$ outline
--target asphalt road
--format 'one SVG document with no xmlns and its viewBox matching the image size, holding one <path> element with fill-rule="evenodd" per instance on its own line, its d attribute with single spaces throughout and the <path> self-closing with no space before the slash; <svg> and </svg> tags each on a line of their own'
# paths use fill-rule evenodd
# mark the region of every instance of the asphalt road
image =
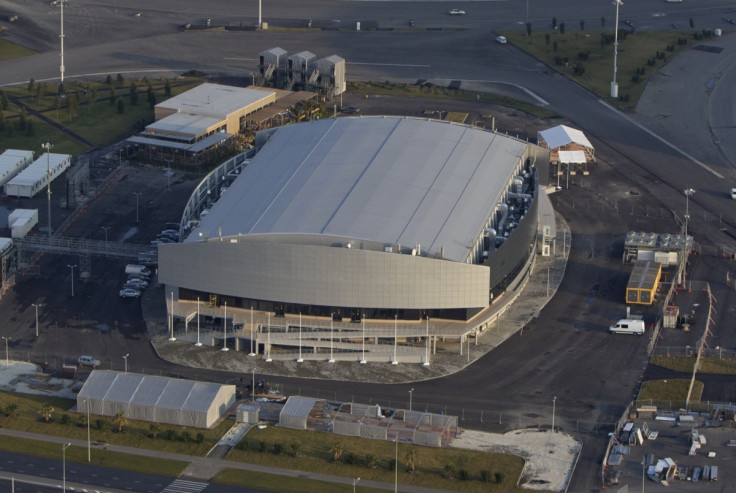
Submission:
<svg viewBox="0 0 736 493">
<path fill-rule="evenodd" d="M 239 32 L 176 33 L 177 25 L 221 15 L 231 22 L 253 22 L 253 15 L 228 15 L 229 2 L 210 2 L 205 12 L 193 2 L 157 3 L 157 11 L 147 11 L 143 2 L 118 7 L 110 2 L 79 2 L 65 10 L 67 77 L 109 73 L 164 74 L 193 69 L 241 75 L 254 71 L 259 51 L 278 45 L 291 52 L 307 49 L 322 57 L 336 52 L 347 60 L 349 79 L 398 80 L 437 79 L 522 86 L 585 131 L 595 143 L 600 164 L 585 182 L 561 193 L 556 203 L 575 231 L 568 274 L 558 294 L 527 329 L 466 370 L 451 377 L 414 384 L 414 400 L 461 414 L 473 410 L 472 425 L 497 430 L 525 422 L 549 423 L 552 399 L 556 397 L 557 415 L 564 429 L 584 429 L 585 454 L 571 491 L 590 491 L 596 484 L 595 465 L 601 460 L 604 437 L 596 433 L 599 424 L 611 424 L 637 389 L 646 364 L 645 339 L 612 337 L 603 328 L 622 311 L 621 292 L 628 271 L 620 262 L 620 236 L 630 229 L 677 231 L 670 212 L 684 213 L 683 188 L 692 187 L 699 191 L 691 201 L 692 229 L 705 246 L 733 249 L 733 240 L 721 230 L 735 228 L 734 203 L 725 196 L 729 181 L 736 182 L 728 133 L 733 117 L 732 87 L 734 42 L 732 35 L 707 43 L 724 49 L 716 55 L 691 52 L 669 64 L 651 86 L 664 94 L 646 98 L 640 112 L 626 116 L 602 104 L 598 98 L 510 46 L 492 44 L 490 29 L 512 28 L 524 19 L 522 2 L 474 2 L 467 4 L 468 15 L 449 18 L 444 12 L 463 3 L 392 2 L 389 14 L 383 2 L 311 2 L 307 7 L 268 2 L 273 25 L 312 18 L 315 23 L 331 22 L 333 27 L 374 20 L 380 25 L 402 26 L 406 19 L 415 19 L 418 27 L 440 25 L 470 28 L 457 31 L 393 32 L 389 31 Z M 99 282 L 73 299 L 59 299 L 56 310 L 42 316 L 51 333 L 48 352 L 65 346 L 70 321 L 79 316 L 83 336 L 64 355 L 85 350 L 105 355 L 105 365 L 122 368 L 122 355 L 131 351 L 133 368 L 172 369 L 158 360 L 146 341 L 138 307 L 103 294 L 117 281 L 116 266 L 102 262 Z M 37 5 L 23 5 L 21 28 L 46 34 L 30 37 L 43 52 L 35 57 L 3 62 L 0 84 L 58 76 L 56 11 Z M 653 1 L 627 6 L 623 14 L 642 27 L 661 28 L 696 17 L 699 25 L 718 26 L 721 18 L 733 15 L 731 4 L 721 1 L 674 4 Z M 404 402 L 407 388 L 393 386 L 278 379 L 282 384 L 308 391 L 360 396 L 377 401 Z M 552 17 L 579 19 L 584 14 L 591 29 L 611 7 L 571 1 L 563 6 L 534 5 L 530 18 L 536 24 Z M 70 258 L 44 268 L 62 282 L 53 284 L 41 279 L 16 286 L 16 299 L 27 328 L 32 303 L 39 288 L 49 300 L 62 284 Z M 103 219 L 83 227 L 99 237 L 102 225 L 130 224 L 131 197 L 102 212 Z M 618 212 L 597 210 L 600 203 L 620 205 Z M 674 76 L 682 81 L 674 98 L 670 92 Z M 481 409 L 497 418 L 492 422 L 477 416 Z M 668 212 L 657 217 L 640 212 L 652 209 Z M 662 138 L 647 132 L 637 121 L 652 127 Z M 158 218 L 150 221 L 154 233 L 160 229 Z M 175 372 L 191 376 L 196 370 L 180 369 Z M 14 26 L 9 36 L 23 39 Z M 140 19 L 131 16 L 137 10 L 144 11 Z M 171 211 L 182 205 L 171 200 Z"/>
</svg>

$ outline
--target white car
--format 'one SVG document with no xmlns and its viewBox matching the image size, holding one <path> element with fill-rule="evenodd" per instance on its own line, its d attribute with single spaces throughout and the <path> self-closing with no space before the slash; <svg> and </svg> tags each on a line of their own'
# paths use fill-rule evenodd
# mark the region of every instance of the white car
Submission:
<svg viewBox="0 0 736 493">
<path fill-rule="evenodd" d="M 129 288 L 141 291 L 148 287 L 148 283 L 145 281 L 132 280 L 128 280 L 123 287 L 123 289 Z"/>
<path fill-rule="evenodd" d="M 91 367 L 94 368 L 100 365 L 100 361 L 91 357 L 92 356 L 83 355 L 85 356 L 80 356 L 78 360 L 78 365 L 83 366 Z"/>
<path fill-rule="evenodd" d="M 731 188 L 730 191 L 730 195 L 732 199 L 736 200 L 736 188 Z"/>
<path fill-rule="evenodd" d="M 139 290 L 131 288 L 123 288 L 119 293 L 120 297 L 123 298 L 137 298 L 141 296 L 141 292 Z"/>
<path fill-rule="evenodd" d="M 496 42 L 500 43 L 501 44 L 506 44 L 507 42 L 507 40 L 505 36 L 499 36 L 497 37 L 496 38 Z"/>
<path fill-rule="evenodd" d="M 449 15 L 464 15 L 466 11 L 458 9 L 453 9 L 448 12 Z"/>
</svg>

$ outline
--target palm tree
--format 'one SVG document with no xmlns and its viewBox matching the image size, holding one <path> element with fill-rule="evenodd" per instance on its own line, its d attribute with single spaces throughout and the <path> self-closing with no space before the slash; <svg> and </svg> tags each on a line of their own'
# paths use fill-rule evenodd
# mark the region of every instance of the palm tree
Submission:
<svg viewBox="0 0 736 493">
<path fill-rule="evenodd" d="M 10 403 L 6 406 L 5 411 L 6 417 L 13 418 L 17 416 L 18 405 L 15 403 Z"/>
<path fill-rule="evenodd" d="M 114 422 L 117 426 L 117 432 L 122 432 L 124 426 L 127 425 L 128 421 L 126 417 L 125 416 L 123 411 L 120 411 L 115 415 Z"/>
<path fill-rule="evenodd" d="M 332 447 L 330 450 L 330 454 L 332 455 L 332 459 L 331 462 L 338 462 L 343 452 L 343 447 L 341 443 L 340 442 L 336 442 Z"/>
<path fill-rule="evenodd" d="M 302 447 L 300 442 L 292 442 L 291 444 L 291 448 L 293 456 L 293 457 L 297 458 L 301 456 L 301 453 Z"/>
<path fill-rule="evenodd" d="M 159 434 L 161 429 L 159 424 L 157 423 L 151 423 L 149 426 L 149 430 L 151 434 L 151 439 L 155 439 L 157 438 Z"/>
<path fill-rule="evenodd" d="M 44 403 L 41 408 L 41 413 L 43 418 L 45 422 L 50 422 L 52 417 L 52 413 L 55 411 L 54 407 L 47 403 Z"/>
<path fill-rule="evenodd" d="M 416 472 L 416 468 L 417 458 L 416 450 L 414 448 L 410 448 L 406 456 L 405 462 L 407 467 L 412 474 Z"/>
</svg>

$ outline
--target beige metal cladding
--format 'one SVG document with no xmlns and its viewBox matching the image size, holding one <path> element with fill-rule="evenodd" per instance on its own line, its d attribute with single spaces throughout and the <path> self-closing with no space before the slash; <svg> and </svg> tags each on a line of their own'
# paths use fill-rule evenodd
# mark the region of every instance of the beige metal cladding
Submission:
<svg viewBox="0 0 736 493">
<path fill-rule="evenodd" d="M 294 303 L 342 307 L 368 307 L 422 309 L 445 308 L 483 308 L 488 305 L 489 267 L 403 254 L 323 246 L 273 243 L 249 242 L 245 236 L 237 238 L 212 239 L 204 242 L 160 245 L 158 279 L 166 285 L 231 296 Z"/>
</svg>

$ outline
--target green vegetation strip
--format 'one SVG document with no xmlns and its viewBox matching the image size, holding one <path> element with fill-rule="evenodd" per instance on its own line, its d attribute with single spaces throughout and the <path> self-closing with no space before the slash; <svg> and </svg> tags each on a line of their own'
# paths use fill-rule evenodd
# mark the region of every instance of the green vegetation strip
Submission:
<svg viewBox="0 0 736 493">
<path fill-rule="evenodd" d="M 344 493 L 349 487 L 343 484 L 286 476 L 279 476 L 263 473 L 231 469 L 224 469 L 213 478 L 213 482 L 227 485 L 238 486 L 248 485 L 249 488 L 265 491 L 274 491 L 286 493 Z M 358 482 L 355 489 L 356 493 L 385 492 L 385 490 L 364 487 Z"/>
<path fill-rule="evenodd" d="M 396 451 L 394 442 L 340 436 L 323 432 L 295 430 L 275 427 L 270 427 L 263 429 L 251 429 L 238 445 L 227 457 L 228 460 L 301 471 L 393 483 L 395 475 Z M 514 492 L 523 491 L 515 486 L 523 466 L 523 461 L 520 457 L 449 448 L 440 449 L 404 443 L 398 443 L 398 480 L 399 484 L 467 492 Z M 273 490 L 288 491 L 290 478 L 284 478 L 284 485 L 272 486 Z M 233 483 L 229 472 L 217 481 Z"/>
<path fill-rule="evenodd" d="M 638 396 L 637 401 L 640 404 L 656 403 L 658 401 L 668 401 L 674 403 L 671 407 L 683 407 L 686 399 L 688 390 L 690 383 L 690 379 L 668 379 L 664 380 L 655 380 L 644 382 Z M 699 402 L 701 398 L 704 386 L 703 382 L 696 380 L 693 389 L 690 399 L 691 402 Z"/>
<path fill-rule="evenodd" d="M 0 61 L 5 60 L 22 57 L 29 56 L 37 54 L 37 52 L 0 38 Z"/>
<path fill-rule="evenodd" d="M 486 104 L 492 104 L 514 108 L 540 118 L 551 118 L 557 115 L 553 112 L 540 108 L 534 105 L 526 103 L 510 98 L 493 94 L 446 88 L 427 84 L 421 85 L 416 85 L 388 82 L 347 82 L 347 88 L 350 93 L 384 95 L 389 95 L 405 97 L 430 98 L 469 101 L 475 101 Z"/>
<path fill-rule="evenodd" d="M 611 84 L 613 79 L 614 35 L 613 28 L 609 31 L 585 30 L 580 26 L 568 24 L 567 29 L 560 22 L 556 31 L 533 31 L 529 37 L 519 31 L 505 31 L 501 33 L 513 44 L 621 108 L 630 109 L 635 107 L 650 77 L 669 60 L 682 51 L 712 36 L 711 31 L 649 31 L 632 33 L 627 29 L 619 29 L 617 68 L 618 99 L 610 98 Z"/>
<path fill-rule="evenodd" d="M 720 374 L 736 374 L 736 360 L 713 357 L 701 358 L 699 373 Z M 692 373 L 696 357 L 680 357 L 654 356 L 651 360 L 652 364 L 668 369 L 680 372 Z"/>
<path fill-rule="evenodd" d="M 188 466 L 187 462 L 155 458 L 96 449 L 91 450 L 91 460 L 90 464 L 99 466 L 144 473 L 176 477 Z M 0 436 L 0 449 L 11 452 L 45 458 L 62 460 L 62 444 L 3 436 Z M 87 463 L 87 447 L 72 446 L 66 449 L 66 460 L 72 462 Z"/>
<path fill-rule="evenodd" d="M 160 451 L 204 457 L 232 425 L 232 421 L 226 420 L 212 430 L 206 430 L 168 425 L 161 425 L 124 419 L 121 426 L 120 419 L 91 415 L 90 424 L 91 441 Z M 68 412 L 74 405 L 76 401 L 35 395 L 0 392 L 0 426 L 9 429 L 82 440 L 87 440 L 86 414 Z M 44 421 L 47 412 L 49 417 L 49 422 Z"/>
</svg>

